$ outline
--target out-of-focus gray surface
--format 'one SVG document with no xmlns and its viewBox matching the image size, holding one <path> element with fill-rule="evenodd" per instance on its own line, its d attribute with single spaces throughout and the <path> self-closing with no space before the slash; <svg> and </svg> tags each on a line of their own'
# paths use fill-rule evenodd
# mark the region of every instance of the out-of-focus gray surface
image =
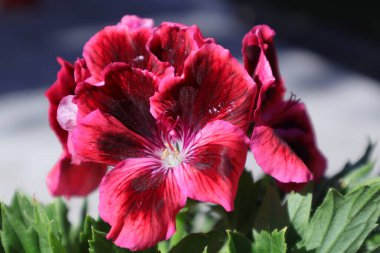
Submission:
<svg viewBox="0 0 380 253">
<path fill-rule="evenodd" d="M 60 154 L 60 144 L 48 126 L 47 115 L 48 103 L 43 94 L 47 86 L 54 81 L 59 67 L 55 62 L 55 56 L 62 55 L 70 60 L 74 60 L 76 56 L 80 56 L 82 46 L 92 34 L 105 25 L 116 23 L 124 13 L 132 13 L 155 18 L 156 23 L 166 20 L 199 25 L 206 36 L 214 37 L 224 46 L 230 49 L 235 56 L 239 57 L 241 39 L 250 26 L 241 22 L 233 13 L 228 3 L 220 2 L 216 0 L 204 1 L 198 0 L 181 4 L 173 0 L 162 1 L 167 8 L 162 9 L 150 7 L 144 11 L 143 6 L 135 3 L 130 12 L 120 1 L 115 1 L 116 8 L 103 10 L 100 1 L 94 1 L 92 6 L 88 6 L 95 14 L 81 13 L 84 3 L 71 1 L 65 2 L 57 1 L 58 5 L 47 4 L 36 13 L 26 12 L 30 16 L 15 17 L 8 13 L 0 17 L 1 38 L 0 43 L 0 89 L 0 164 L 0 199 L 8 201 L 16 188 L 33 195 L 38 199 L 44 201 L 51 199 L 45 185 L 45 177 Z M 290 47 L 279 50 L 279 59 L 281 71 L 289 91 L 294 93 L 305 102 L 309 110 L 309 114 L 314 123 L 320 149 L 324 152 L 329 162 L 328 174 L 332 173 L 343 166 L 348 159 L 356 160 L 362 153 L 370 137 L 374 141 L 380 141 L 380 84 L 376 81 L 333 64 L 326 59 L 301 48 Z M 92 214 L 96 213 L 97 197 L 95 192 L 90 199 Z M 70 203 L 75 214 L 79 208 L 79 199 L 71 199 Z M 254 162 L 251 156 L 246 166 L 253 167 Z M 154 5 L 155 1 L 148 1 L 144 4 L 150 3 Z M 380 155 L 378 146 L 376 156 Z M 59 13 L 56 8 L 62 8 Z M 28 25 L 28 30 L 22 27 Z"/>
</svg>

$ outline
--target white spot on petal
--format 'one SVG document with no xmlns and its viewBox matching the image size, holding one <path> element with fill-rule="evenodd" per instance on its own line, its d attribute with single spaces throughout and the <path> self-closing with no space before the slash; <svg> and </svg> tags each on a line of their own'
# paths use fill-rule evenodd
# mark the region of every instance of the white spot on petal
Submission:
<svg viewBox="0 0 380 253">
<path fill-rule="evenodd" d="M 67 131 L 71 131 L 76 127 L 77 121 L 76 119 L 78 110 L 77 105 L 72 102 L 72 100 L 74 96 L 72 95 L 68 95 L 62 99 L 58 107 L 57 112 L 57 120 L 62 128 Z"/>
<path fill-rule="evenodd" d="M 143 60 L 145 59 L 143 55 L 140 55 L 136 57 L 132 60 L 134 61 L 139 62 L 145 61 Z"/>
</svg>

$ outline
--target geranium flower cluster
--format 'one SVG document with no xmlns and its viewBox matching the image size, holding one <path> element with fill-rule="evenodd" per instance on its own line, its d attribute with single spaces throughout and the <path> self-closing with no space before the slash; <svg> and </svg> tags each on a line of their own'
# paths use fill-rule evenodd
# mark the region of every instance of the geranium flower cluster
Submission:
<svg viewBox="0 0 380 253">
<path fill-rule="evenodd" d="M 221 205 L 227 211 L 232 211 L 240 175 L 244 168 L 249 146 L 262 170 L 278 180 L 285 189 L 294 188 L 313 179 L 320 179 L 327 163 L 317 148 L 311 124 L 303 104 L 293 99 L 284 100 L 285 88 L 279 73 L 273 41 L 274 33 L 267 25 L 256 26 L 244 37 L 243 44 L 244 67 L 229 52 L 210 38 L 204 38 L 198 27 L 166 22 L 154 28 L 152 19 L 142 19 L 136 16 L 126 16 L 116 25 L 106 27 L 91 38 L 84 47 L 83 56 L 73 64 L 59 58 L 61 68 L 56 81 L 49 89 L 46 94 L 50 101 L 49 120 L 63 147 L 62 155 L 47 177 L 47 184 L 52 194 L 60 196 L 86 195 L 99 186 L 99 212 L 102 219 L 112 226 L 107 238 L 112 239 L 116 245 L 134 250 L 144 249 L 172 236 L 175 231 L 175 217 L 189 198 Z M 246 134 L 250 126 L 254 126 L 250 140 Z"/>
</svg>

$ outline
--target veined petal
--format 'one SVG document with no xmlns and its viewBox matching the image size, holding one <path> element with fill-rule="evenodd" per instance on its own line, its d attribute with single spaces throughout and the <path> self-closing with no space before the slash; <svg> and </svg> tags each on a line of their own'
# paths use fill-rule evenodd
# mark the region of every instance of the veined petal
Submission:
<svg viewBox="0 0 380 253">
<path fill-rule="evenodd" d="M 254 119 L 256 123 L 259 119 L 261 111 L 272 104 L 282 100 L 285 93 L 285 88 L 280 75 L 273 39 L 276 33 L 271 28 L 265 25 L 259 25 L 252 28 L 252 30 L 246 34 L 243 40 L 243 48 L 242 48 L 244 63 L 245 67 L 254 80 L 257 84 L 259 89 L 256 100 L 254 112 Z"/>
<path fill-rule="evenodd" d="M 289 145 L 276 134 L 275 130 L 267 126 L 258 126 L 254 128 L 251 141 L 251 149 L 257 163 L 265 173 L 270 175 L 281 182 L 294 182 L 299 183 L 311 181 L 313 177 L 312 174 L 302 160 L 295 153 Z"/>
<path fill-rule="evenodd" d="M 317 148 L 314 132 L 304 104 L 293 100 L 283 101 L 266 108 L 262 115 L 260 124 L 255 127 L 252 135 L 251 144 L 251 149 L 255 157 L 257 162 L 264 171 L 274 177 L 279 181 L 285 183 L 291 182 L 298 183 L 303 183 L 313 179 L 318 180 L 323 174 L 326 167 L 326 161 L 323 156 Z"/>
<path fill-rule="evenodd" d="M 146 156 L 150 145 L 145 139 L 127 128 L 120 122 L 110 115 L 101 113 L 99 110 L 95 110 L 82 119 L 72 133 L 71 139 L 73 143 L 76 154 L 85 159 L 90 161 L 94 161 L 109 165 L 114 165 L 127 158 L 132 157 L 141 157 Z"/>
<path fill-rule="evenodd" d="M 184 65 L 187 58 L 193 51 L 198 49 L 206 43 L 210 43 L 215 41 L 212 39 L 205 39 L 197 26 L 188 26 L 176 23 L 164 22 L 155 30 L 152 38 L 149 43 L 149 47 L 152 53 L 154 53 L 161 61 L 168 62 L 173 66 L 174 66 L 176 75 L 181 75 L 183 71 Z"/>
<path fill-rule="evenodd" d="M 238 185 L 239 178 L 244 168 L 247 154 L 249 140 L 240 128 L 225 121 L 218 120 L 207 124 L 204 128 L 199 131 L 187 147 L 187 151 L 186 157 L 179 168 L 175 168 L 174 172 L 182 191 L 189 197 L 196 200 L 210 202 L 222 205 L 226 211 L 231 211 L 234 207 L 234 200 Z"/>
<path fill-rule="evenodd" d="M 74 70 L 74 78 L 76 83 L 80 83 L 91 77 L 91 74 L 88 68 L 87 67 L 86 61 L 82 58 L 80 58 L 75 61 Z"/>
<path fill-rule="evenodd" d="M 50 104 L 49 107 L 49 122 L 51 127 L 59 139 L 64 149 L 66 149 L 66 145 L 68 133 L 62 128 L 57 120 L 57 112 L 58 106 L 61 101 L 65 96 L 73 94 L 75 89 L 74 74 L 74 70 L 72 64 L 66 61 L 61 58 L 57 58 L 58 62 L 61 66 L 61 68 L 57 75 L 57 79 L 49 89 L 47 90 L 45 95 L 48 99 Z"/>
<path fill-rule="evenodd" d="M 60 158 L 47 176 L 46 181 L 49 190 L 53 196 L 63 196 L 67 197 L 76 196 L 85 196 L 98 187 L 99 184 L 107 169 L 107 166 L 95 163 L 87 162 L 83 162 L 78 165 L 72 163 L 71 155 L 64 151 Z"/>
<path fill-rule="evenodd" d="M 278 65 L 277 56 L 273 41 L 275 33 L 269 26 L 265 25 L 257 25 L 252 28 L 243 38 L 243 47 L 242 51 L 243 53 L 244 64 L 246 68 L 250 75 L 254 75 L 257 66 L 260 59 L 262 52 L 270 65 L 274 77 L 277 81 L 281 82 L 281 78 Z"/>
<path fill-rule="evenodd" d="M 206 44 L 187 58 L 183 77 L 175 79 L 166 78 L 160 84 L 160 92 L 156 92 L 151 99 L 151 108 L 152 114 L 156 116 L 165 115 L 172 117 L 174 121 L 179 116 L 191 126 L 197 129 L 201 129 L 209 122 L 215 120 L 224 120 L 238 126 L 245 131 L 251 118 L 251 113 L 256 93 L 256 86 L 252 79 L 245 70 L 231 55 L 228 50 L 224 49 L 220 46 L 213 44 Z"/>
<path fill-rule="evenodd" d="M 154 55 L 147 51 L 146 45 L 152 34 L 152 29 L 148 28 L 143 28 L 132 30 L 123 25 L 107 26 L 101 31 L 96 34 L 85 44 L 83 54 L 85 60 L 93 78 L 98 81 L 103 81 L 102 70 L 109 64 L 115 62 L 123 62 L 133 67 L 142 69 L 146 69 L 158 76 L 163 76 L 171 72 L 169 65 L 170 64 L 159 61 Z"/>
<path fill-rule="evenodd" d="M 298 150 L 302 151 L 301 153 L 297 152 L 300 157 L 304 160 L 308 168 L 313 174 L 314 181 L 318 182 L 322 178 L 327 167 L 327 160 L 323 155 L 318 149 L 315 144 L 306 145 L 298 143 Z M 279 187 L 284 191 L 288 192 L 293 191 L 300 191 L 304 187 L 306 183 L 286 183 L 278 182 Z"/>
<path fill-rule="evenodd" d="M 126 127 L 138 134 L 147 138 L 151 138 L 156 128 L 155 118 L 150 114 L 149 97 L 153 95 L 158 85 L 157 80 L 152 73 L 147 71 L 129 67 L 126 63 L 113 63 L 106 68 L 104 75 L 105 85 L 101 86 L 95 86 L 85 83 L 78 85 L 74 102 L 78 105 L 80 118 L 97 109 L 104 113 L 111 115 L 119 121 L 123 123 Z"/>
<path fill-rule="evenodd" d="M 141 250 L 155 245 L 158 241 L 170 238 L 175 231 L 175 216 L 186 203 L 186 197 L 180 190 L 172 170 L 167 170 L 160 168 L 160 161 L 156 159 L 144 158 L 138 158 L 136 159 L 128 159 L 118 165 L 103 178 L 100 187 L 100 198 L 99 211 L 101 218 L 111 225 L 111 229 L 107 236 L 108 239 L 112 239 L 116 245 L 127 248 L 131 250 Z"/>
</svg>

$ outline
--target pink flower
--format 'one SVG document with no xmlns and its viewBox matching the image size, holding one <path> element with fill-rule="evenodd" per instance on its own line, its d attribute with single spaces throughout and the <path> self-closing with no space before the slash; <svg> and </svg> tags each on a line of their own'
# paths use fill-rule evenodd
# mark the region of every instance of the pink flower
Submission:
<svg viewBox="0 0 380 253">
<path fill-rule="evenodd" d="M 74 70 L 73 65 L 58 57 L 58 61 L 61 66 L 61 70 L 58 72 L 57 79 L 53 85 L 47 90 L 46 95 L 50 102 L 49 113 L 49 122 L 51 127 L 57 136 L 62 146 L 63 150 L 61 156 L 48 175 L 46 181 L 51 194 L 55 196 L 60 196 L 62 195 L 68 197 L 73 196 L 81 196 L 86 195 L 97 187 L 106 170 L 106 166 L 91 162 L 83 162 L 73 159 L 72 153 L 70 149 L 70 143 L 69 132 L 61 127 L 61 126 L 57 119 L 57 113 L 60 103 L 63 99 L 67 101 L 69 98 L 68 96 L 74 93 L 75 86 L 74 75 Z M 63 116 L 70 114 L 68 113 L 63 113 Z M 70 122 L 70 118 L 65 121 Z M 71 120 L 71 124 L 74 124 Z"/>
<path fill-rule="evenodd" d="M 285 88 L 279 72 L 273 40 L 275 32 L 265 25 L 260 25 L 252 28 L 252 30 L 246 34 L 243 40 L 243 49 L 244 63 L 247 70 L 258 85 L 259 89 L 254 108 L 254 128 L 251 139 L 251 150 L 255 157 L 256 161 L 263 171 L 283 183 L 304 183 L 313 179 L 318 180 L 323 176 L 326 166 L 326 160 L 318 149 L 316 143 L 310 119 L 307 115 L 305 106 L 301 103 L 292 99 L 288 101 L 284 101 Z M 291 189 L 300 188 L 295 184 L 282 184 L 283 188 Z"/>
<path fill-rule="evenodd" d="M 93 78 L 98 81 L 102 80 L 105 84 L 96 86 L 85 82 L 78 85 L 73 101 L 78 107 L 78 116 L 81 120 L 77 123 L 72 136 L 75 151 L 80 158 L 113 166 L 112 170 L 105 175 L 100 185 L 100 200 L 99 211 L 101 218 L 112 226 L 107 238 L 114 240 L 116 245 L 134 250 L 140 250 L 155 245 L 158 241 L 170 238 L 175 231 L 175 216 L 185 204 L 187 198 L 220 204 L 228 211 L 232 211 L 239 178 L 244 168 L 249 140 L 244 134 L 250 122 L 256 89 L 255 84 L 241 65 L 232 57 L 228 51 L 215 44 L 212 39 L 203 39 L 197 26 L 189 27 L 179 24 L 165 23 L 153 30 L 152 36 L 137 40 L 134 48 L 124 46 L 127 41 L 120 38 L 133 38 L 125 33 L 134 33 L 119 26 L 105 29 L 97 34 L 85 45 L 85 60 Z M 132 59 L 143 56 L 138 64 Z M 142 53 L 133 51 L 142 49 Z"/>
</svg>

